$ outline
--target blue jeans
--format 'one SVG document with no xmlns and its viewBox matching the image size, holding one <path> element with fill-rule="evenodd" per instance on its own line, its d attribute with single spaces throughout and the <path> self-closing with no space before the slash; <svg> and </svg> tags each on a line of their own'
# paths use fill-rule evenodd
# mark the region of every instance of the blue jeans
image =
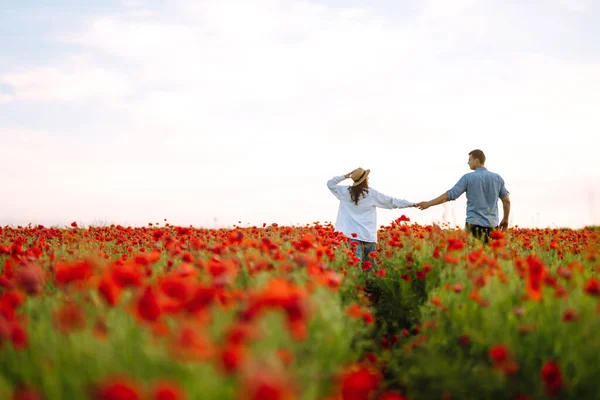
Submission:
<svg viewBox="0 0 600 400">
<path fill-rule="evenodd" d="M 368 256 L 369 253 L 376 250 L 377 243 L 371 242 L 366 242 L 354 239 L 351 239 L 351 243 L 357 243 L 355 252 L 355 256 L 360 259 L 361 265 L 362 267 L 362 262 L 366 261 L 370 261 L 373 268 L 375 266 L 374 261 L 371 257 Z"/>
</svg>

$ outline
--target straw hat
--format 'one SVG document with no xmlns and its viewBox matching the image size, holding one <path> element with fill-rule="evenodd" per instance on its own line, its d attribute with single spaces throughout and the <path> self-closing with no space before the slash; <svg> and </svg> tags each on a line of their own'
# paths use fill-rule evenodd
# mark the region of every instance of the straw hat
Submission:
<svg viewBox="0 0 600 400">
<path fill-rule="evenodd" d="M 360 167 L 356 169 L 351 173 L 351 177 L 354 182 L 352 186 L 356 186 L 362 183 L 368 176 L 370 172 L 370 169 L 364 170 L 364 169 Z"/>
</svg>

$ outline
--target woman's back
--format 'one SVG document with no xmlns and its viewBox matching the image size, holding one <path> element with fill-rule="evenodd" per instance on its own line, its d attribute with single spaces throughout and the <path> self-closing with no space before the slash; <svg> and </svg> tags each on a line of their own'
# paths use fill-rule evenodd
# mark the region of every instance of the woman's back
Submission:
<svg viewBox="0 0 600 400">
<path fill-rule="evenodd" d="M 337 218 L 334 230 L 344 233 L 346 236 L 367 242 L 377 242 L 377 218 L 376 207 L 388 209 L 413 207 L 414 203 L 388 196 L 372 188 L 368 188 L 368 185 L 359 191 L 355 190 L 355 194 L 354 199 L 351 192 L 352 187 L 338 184 L 346 178 L 346 176 L 335 176 L 326 183 L 331 192 L 340 200 Z"/>
</svg>

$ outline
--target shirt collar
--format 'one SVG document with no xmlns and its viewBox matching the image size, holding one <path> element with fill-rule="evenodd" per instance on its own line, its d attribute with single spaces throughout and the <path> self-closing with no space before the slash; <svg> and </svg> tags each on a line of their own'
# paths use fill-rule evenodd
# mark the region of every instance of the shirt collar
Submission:
<svg viewBox="0 0 600 400">
<path fill-rule="evenodd" d="M 476 169 L 475 172 L 486 172 L 487 170 L 488 169 L 484 167 L 480 167 Z"/>
</svg>

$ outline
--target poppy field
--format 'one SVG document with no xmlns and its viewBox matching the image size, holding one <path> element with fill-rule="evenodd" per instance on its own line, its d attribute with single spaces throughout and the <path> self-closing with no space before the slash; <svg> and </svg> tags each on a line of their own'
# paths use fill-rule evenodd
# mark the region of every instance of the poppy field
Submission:
<svg viewBox="0 0 600 400">
<path fill-rule="evenodd" d="M 212 229 L 150 224 L 146 227 L 78 227 L 77 223 L 61 228 L 38 226 L 0 227 L 0 399 L 99 399 L 103 400 L 250 399 L 374 399 L 600 399 L 600 334 L 600 230 L 590 227 L 583 229 L 514 229 L 494 232 L 487 246 L 457 228 L 413 224 L 404 216 L 380 228 L 377 251 L 370 254 L 375 263 L 358 261 L 348 240 L 328 223 L 299 226 L 268 225 Z"/>
</svg>

